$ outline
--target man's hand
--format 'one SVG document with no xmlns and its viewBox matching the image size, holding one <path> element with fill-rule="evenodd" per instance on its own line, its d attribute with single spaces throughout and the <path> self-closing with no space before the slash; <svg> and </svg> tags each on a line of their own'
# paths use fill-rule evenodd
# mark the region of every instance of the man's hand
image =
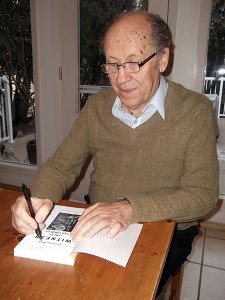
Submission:
<svg viewBox="0 0 225 300">
<path fill-rule="evenodd" d="M 86 209 L 80 218 L 78 222 L 72 231 L 70 235 L 74 242 L 78 242 L 82 238 L 89 238 L 95 235 L 96 233 L 105 228 L 109 228 L 107 235 L 108 238 L 112 238 L 120 232 L 125 230 L 128 226 L 130 222 L 132 210 L 131 205 L 128 201 L 115 201 L 117 202 L 109 203 L 101 202 L 93 205 Z"/>
<path fill-rule="evenodd" d="M 51 200 L 47 199 L 41 199 L 33 197 L 31 197 L 32 205 L 36 214 L 35 217 L 35 221 L 29 214 L 29 212 L 25 198 L 22 196 L 23 197 L 19 197 L 11 208 L 12 216 L 12 226 L 19 232 L 23 234 L 29 234 L 34 233 L 34 232 L 37 227 L 37 223 L 38 223 L 41 230 L 45 227 L 45 223 L 44 222 L 46 218 L 51 210 L 53 206 L 53 202 Z"/>
</svg>

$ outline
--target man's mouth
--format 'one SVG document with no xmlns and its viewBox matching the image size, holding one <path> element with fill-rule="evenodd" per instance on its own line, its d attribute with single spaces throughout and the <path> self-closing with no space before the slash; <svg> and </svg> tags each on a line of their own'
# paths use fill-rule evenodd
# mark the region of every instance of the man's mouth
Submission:
<svg viewBox="0 0 225 300">
<path fill-rule="evenodd" d="M 119 91 L 121 95 L 126 96 L 130 96 L 135 92 L 136 88 L 132 88 L 126 89 L 128 88 L 124 89 L 120 88 Z"/>
</svg>

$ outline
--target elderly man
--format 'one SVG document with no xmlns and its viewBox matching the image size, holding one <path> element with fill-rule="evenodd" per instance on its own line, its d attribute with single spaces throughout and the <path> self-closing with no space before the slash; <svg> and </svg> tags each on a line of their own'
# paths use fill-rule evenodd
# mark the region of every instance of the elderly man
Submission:
<svg viewBox="0 0 225 300">
<path fill-rule="evenodd" d="M 45 226 L 44 221 L 54 203 L 61 199 L 67 189 L 71 187 L 79 173 L 83 164 L 90 152 L 94 160 L 94 169 L 91 175 L 89 194 L 92 205 L 86 210 L 71 233 L 74 241 L 92 236 L 103 228 L 109 228 L 107 236 L 112 237 L 126 229 L 131 222 L 144 221 L 154 221 L 171 218 L 177 222 L 177 228 L 162 278 L 159 292 L 168 278 L 177 270 L 191 252 L 192 241 L 197 232 L 197 220 L 213 208 L 218 198 L 218 171 L 212 105 L 206 98 L 175 83 L 166 81 L 162 75 L 168 65 L 171 36 L 167 24 L 158 16 L 142 12 L 131 12 L 121 16 L 108 27 L 103 40 L 103 46 L 106 62 L 102 67 L 103 71 L 108 74 L 112 89 L 105 90 L 93 96 L 82 110 L 74 124 L 69 135 L 54 155 L 40 169 L 32 187 L 32 202 L 36 212 L 36 219 L 41 229 Z M 25 199 L 21 196 L 12 207 L 12 223 L 17 230 L 26 234 L 33 233 L 38 224 L 28 214 Z"/>
</svg>

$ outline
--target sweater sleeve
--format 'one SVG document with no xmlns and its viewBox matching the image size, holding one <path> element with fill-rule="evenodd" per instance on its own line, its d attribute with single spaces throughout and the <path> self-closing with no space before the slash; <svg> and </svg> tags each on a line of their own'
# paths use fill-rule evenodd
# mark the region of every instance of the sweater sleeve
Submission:
<svg viewBox="0 0 225 300">
<path fill-rule="evenodd" d="M 83 109 L 74 123 L 72 128 L 68 136 L 57 150 L 55 154 L 50 158 L 39 168 L 38 173 L 32 185 L 31 190 L 32 195 L 37 197 L 50 199 L 54 202 L 61 200 L 67 189 L 68 189 L 72 186 L 80 172 L 83 164 L 87 158 L 89 154 L 89 143 L 88 138 L 89 134 L 88 129 L 88 104 Z"/>
<path fill-rule="evenodd" d="M 133 210 L 133 222 L 148 220 L 149 221 L 155 221 L 168 218 L 173 219 L 178 223 L 189 223 L 200 218 L 212 210 L 218 200 L 218 179 L 219 175 L 218 168 L 218 163 L 216 149 L 215 126 L 215 121 L 212 107 L 208 111 L 200 112 L 193 119 L 194 125 L 194 129 L 188 143 L 184 159 L 184 172 L 180 180 L 180 185 L 177 190 L 169 194 L 158 194 L 154 196 L 133 198 L 129 193 L 126 196 L 132 204 Z M 198 122 L 194 121 L 198 119 Z"/>
</svg>

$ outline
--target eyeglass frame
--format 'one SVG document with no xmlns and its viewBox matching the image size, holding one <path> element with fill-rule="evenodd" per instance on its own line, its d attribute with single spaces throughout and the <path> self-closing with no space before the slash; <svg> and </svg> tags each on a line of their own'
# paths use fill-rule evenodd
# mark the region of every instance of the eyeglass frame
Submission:
<svg viewBox="0 0 225 300">
<path fill-rule="evenodd" d="M 114 74 L 118 71 L 120 67 L 124 67 L 122 68 L 128 73 L 137 73 L 139 72 L 141 67 L 143 66 L 154 57 L 157 55 L 157 52 L 155 52 L 152 54 L 143 61 L 141 63 L 135 62 L 125 62 L 121 64 L 113 63 L 106 63 L 101 65 L 101 67 L 102 71 L 106 74 Z M 131 72 L 127 72 L 125 66 L 123 65 L 128 63 L 132 63 L 132 64 L 136 63 L 138 65 L 139 69 L 138 71 Z M 105 69 L 107 65 L 115 65 L 117 66 L 117 70 L 115 72 L 111 72 L 109 73 L 104 70 L 104 67 Z"/>
</svg>

